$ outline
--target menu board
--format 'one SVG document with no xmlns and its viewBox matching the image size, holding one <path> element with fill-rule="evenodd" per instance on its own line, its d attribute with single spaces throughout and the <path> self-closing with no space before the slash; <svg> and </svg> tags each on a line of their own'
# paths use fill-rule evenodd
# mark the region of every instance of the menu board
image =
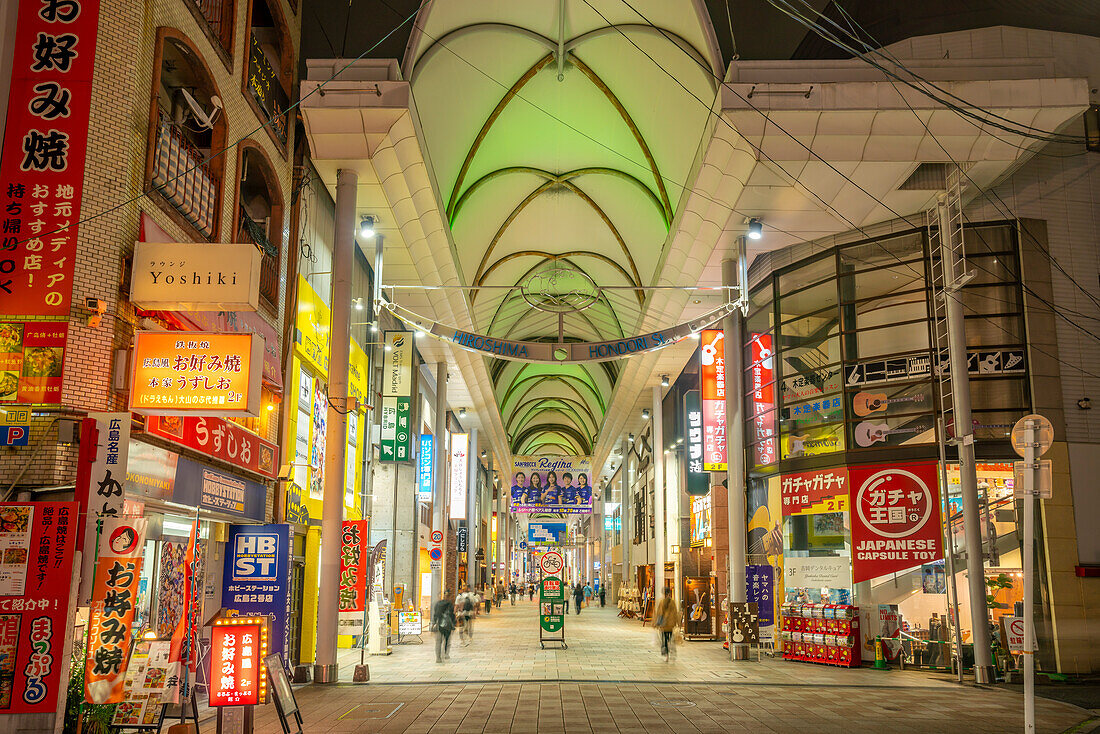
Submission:
<svg viewBox="0 0 1100 734">
<path fill-rule="evenodd" d="M 34 506 L 29 505 L 11 505 L 0 508 L 0 596 L 22 596 L 25 592 L 34 513 Z"/>
<path fill-rule="evenodd" d="M 141 640 L 135 646 L 125 680 L 124 700 L 116 706 L 111 726 L 133 728 L 159 728 L 163 702 L 168 702 L 161 699 L 169 693 L 170 640 Z"/>
<path fill-rule="evenodd" d="M 62 374 L 68 323 L 29 322 L 0 322 L 0 403 L 57 404 L 61 402 Z"/>
</svg>

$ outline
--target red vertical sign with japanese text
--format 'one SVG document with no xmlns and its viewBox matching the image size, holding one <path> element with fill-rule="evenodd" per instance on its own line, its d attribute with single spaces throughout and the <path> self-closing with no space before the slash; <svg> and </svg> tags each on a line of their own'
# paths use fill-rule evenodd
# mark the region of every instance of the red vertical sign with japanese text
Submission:
<svg viewBox="0 0 1100 734">
<path fill-rule="evenodd" d="M 342 529 L 342 543 L 340 569 L 339 601 L 338 610 L 342 612 L 361 612 L 365 610 L 365 595 L 368 567 L 370 559 L 368 542 L 369 528 L 369 520 L 345 520 Z"/>
<path fill-rule="evenodd" d="M 0 169 L 0 314 L 67 317 L 70 311 L 77 240 L 76 223 L 80 216 L 100 0 L 23 0 L 19 5 L 9 102 Z"/>
<path fill-rule="evenodd" d="M 76 536 L 78 529 L 78 502 L 38 502 L 34 503 L 0 503 L 0 661 L 0 714 L 29 713 L 52 713 L 56 710 L 58 697 L 64 694 L 66 684 L 61 679 L 61 671 L 66 667 L 63 655 L 65 636 L 70 633 L 68 615 Z"/>
<path fill-rule="evenodd" d="M 753 432 L 750 439 L 754 444 L 754 465 L 770 465 L 778 460 L 777 451 L 774 352 L 771 334 L 752 333 L 751 338 L 750 358 L 751 390 L 753 405 L 752 410 Z"/>
<path fill-rule="evenodd" d="M 85 669 L 85 701 L 97 704 L 121 702 L 132 633 L 146 533 L 146 520 L 142 518 L 110 517 L 103 519 L 99 535 L 94 587 L 91 599 Z"/>
<path fill-rule="evenodd" d="M 851 517 L 853 582 L 857 583 L 938 560 L 943 557 L 937 462 L 925 462 L 916 464 L 855 466 L 849 468 L 851 499 Z"/>
<path fill-rule="evenodd" d="M 727 466 L 726 387 L 726 377 L 723 330 L 708 329 L 701 332 L 700 372 L 703 431 L 703 470 L 708 471 L 725 471 Z"/>
</svg>

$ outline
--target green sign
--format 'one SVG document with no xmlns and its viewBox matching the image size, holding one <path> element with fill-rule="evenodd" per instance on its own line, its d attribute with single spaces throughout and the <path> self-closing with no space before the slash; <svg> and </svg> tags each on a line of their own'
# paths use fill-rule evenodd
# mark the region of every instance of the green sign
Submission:
<svg viewBox="0 0 1100 734">
<path fill-rule="evenodd" d="M 559 576 L 547 576 L 542 579 L 540 586 L 540 601 L 544 602 L 553 601 L 564 601 L 565 597 L 565 590 Z"/>
<path fill-rule="evenodd" d="M 381 441 L 380 448 L 382 461 L 387 462 L 409 461 L 411 457 L 412 436 L 411 425 L 411 399 L 407 397 L 383 397 L 382 401 L 381 420 Z"/>
<path fill-rule="evenodd" d="M 563 629 L 565 614 L 565 589 L 560 577 L 554 576 L 545 576 L 540 582 L 540 626 L 544 632 L 557 632 Z"/>
</svg>

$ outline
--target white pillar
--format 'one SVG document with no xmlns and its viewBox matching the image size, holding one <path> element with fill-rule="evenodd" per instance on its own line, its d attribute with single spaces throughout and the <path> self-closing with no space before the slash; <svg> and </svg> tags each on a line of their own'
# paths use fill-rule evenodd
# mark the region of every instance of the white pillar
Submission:
<svg viewBox="0 0 1100 734">
<path fill-rule="evenodd" d="M 478 441 L 478 432 L 476 428 L 470 430 L 468 454 L 467 501 L 466 514 L 467 546 L 467 582 L 472 590 L 475 586 L 476 561 L 475 557 L 477 544 L 476 527 L 477 486 L 480 464 Z"/>
<path fill-rule="evenodd" d="M 632 494 L 630 478 L 631 465 L 633 460 L 632 446 L 628 440 L 624 439 L 621 443 L 623 452 L 623 459 L 620 469 L 620 508 L 621 530 L 620 534 L 622 571 L 622 584 L 632 586 L 631 555 L 633 540 L 633 511 Z"/>
<path fill-rule="evenodd" d="M 654 507 L 655 526 L 654 599 L 659 602 L 663 598 L 664 578 L 664 568 L 667 552 L 665 509 L 665 461 L 663 427 L 662 388 L 658 385 L 652 389 L 652 443 L 655 509 Z"/>
<path fill-rule="evenodd" d="M 346 411 L 350 332 L 351 279 L 354 266 L 355 233 L 357 197 L 357 175 L 354 170 L 339 169 L 337 180 L 329 352 L 328 389 L 329 403 L 327 418 L 325 469 L 325 485 L 323 490 L 322 537 L 317 619 L 317 653 L 314 668 L 314 681 L 320 683 L 332 683 L 337 681 L 337 637 L 342 523 L 344 518 L 346 428 L 347 424 Z"/>
<path fill-rule="evenodd" d="M 736 310 L 723 319 L 723 337 L 726 383 L 727 478 L 728 531 L 730 552 L 728 573 L 730 603 L 745 602 L 747 597 L 746 580 L 746 556 L 747 548 L 745 470 L 743 361 L 742 313 Z M 723 283 L 731 289 L 728 297 L 733 300 L 735 293 L 734 286 L 744 274 L 743 263 L 726 259 L 723 263 Z M 730 659 L 748 659 L 748 644 L 730 644 Z M 744 259 L 744 242 L 742 237 L 740 258 Z"/>
</svg>

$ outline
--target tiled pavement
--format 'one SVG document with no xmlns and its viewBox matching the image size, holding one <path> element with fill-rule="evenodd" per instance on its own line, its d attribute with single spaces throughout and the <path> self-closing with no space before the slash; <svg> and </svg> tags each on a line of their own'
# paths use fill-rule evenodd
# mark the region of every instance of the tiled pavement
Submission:
<svg viewBox="0 0 1100 734">
<path fill-rule="evenodd" d="M 730 663 L 718 643 L 683 643 L 675 662 L 663 663 L 656 653 L 653 630 L 615 617 L 614 609 L 590 609 L 569 618 L 566 628 L 567 650 L 539 649 L 534 603 L 500 609 L 479 620 L 472 646 L 452 648 L 452 661 L 437 665 L 430 636 L 419 646 L 395 646 L 393 656 L 369 657 L 370 684 L 301 687 L 296 692 L 307 732 L 543 732 L 551 734 L 630 732 L 906 732 L 1001 732 L 1022 730 L 1022 702 L 1019 696 L 998 690 L 958 685 L 940 676 L 898 671 L 844 670 L 780 661 Z M 1039 732 L 1064 732 L 1091 718 L 1088 711 L 1041 698 L 1037 701 Z M 255 732 L 279 732 L 274 705 L 258 709 Z M 349 680 L 359 652 L 346 652 L 341 660 L 341 681 Z"/>
</svg>

